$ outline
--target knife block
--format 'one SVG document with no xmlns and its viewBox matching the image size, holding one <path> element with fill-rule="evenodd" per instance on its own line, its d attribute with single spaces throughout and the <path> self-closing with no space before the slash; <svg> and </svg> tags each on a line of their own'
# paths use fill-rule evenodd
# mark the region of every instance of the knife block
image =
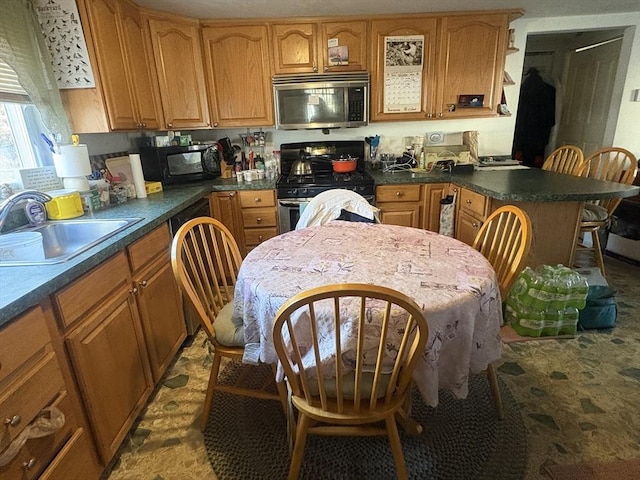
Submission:
<svg viewBox="0 0 640 480">
<path fill-rule="evenodd" d="M 221 161 L 220 163 L 221 167 L 221 178 L 232 178 L 233 167 L 232 165 L 228 165 L 225 161 Z"/>
</svg>

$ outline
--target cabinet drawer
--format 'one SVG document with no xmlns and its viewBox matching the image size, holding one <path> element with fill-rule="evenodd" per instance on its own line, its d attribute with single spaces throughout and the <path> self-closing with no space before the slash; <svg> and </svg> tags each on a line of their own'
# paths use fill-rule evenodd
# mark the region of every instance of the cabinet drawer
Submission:
<svg viewBox="0 0 640 480">
<path fill-rule="evenodd" d="M 4 433 L 0 439 L 0 450 L 6 448 L 36 417 L 41 410 L 52 402 L 60 390 L 64 389 L 64 381 L 54 352 L 48 347 L 49 351 L 27 371 L 23 372 L 19 378 L 0 393 L 0 412 L 2 412 L 2 419 L 14 419 L 15 425 L 8 425 L 3 428 Z"/>
<path fill-rule="evenodd" d="M 98 473 L 90 454 L 90 448 L 87 436 L 83 429 L 78 429 L 66 443 L 62 449 L 47 469 L 39 478 L 39 480 L 56 480 L 60 479 L 71 480 L 84 480 L 98 477 Z"/>
<path fill-rule="evenodd" d="M 42 310 L 39 306 L 34 308 L 0 331 L 0 383 L 25 363 L 43 349 L 51 341 Z"/>
<path fill-rule="evenodd" d="M 278 231 L 277 228 L 255 228 L 251 229 L 244 229 L 245 243 L 247 248 L 253 247 L 265 241 L 278 235 Z"/>
<path fill-rule="evenodd" d="M 376 192 L 376 203 L 393 202 L 405 202 L 420 201 L 421 197 L 421 185 L 417 184 L 404 184 L 402 185 L 386 185 L 377 187 Z"/>
<path fill-rule="evenodd" d="M 68 327 L 78 320 L 85 317 L 89 311 L 93 310 L 117 291 L 130 286 L 129 271 L 125 252 L 118 252 L 115 256 L 101 264 L 90 272 L 81 277 L 53 296 L 53 302 L 58 307 L 64 328 Z"/>
<path fill-rule="evenodd" d="M 258 190 L 254 191 L 239 191 L 238 193 L 241 209 L 259 207 L 275 207 L 276 203 L 275 198 L 275 191 L 271 190 Z"/>
<path fill-rule="evenodd" d="M 165 252 L 169 252 L 170 248 L 171 240 L 168 224 L 164 224 L 157 228 L 132 244 L 127 249 L 131 268 L 134 272 L 141 268 L 153 260 L 160 254 Z"/>
<path fill-rule="evenodd" d="M 264 209 L 253 208 L 243 211 L 242 215 L 243 219 L 244 228 L 259 227 L 273 227 L 277 226 L 277 214 L 274 208 Z"/>
<path fill-rule="evenodd" d="M 0 478 L 27 480 L 42 478 L 38 476 L 48 465 L 65 443 L 71 436 L 75 422 L 72 408 L 66 393 L 62 392 L 52 405 L 60 409 L 65 417 L 65 423 L 60 429 L 44 437 L 28 439 L 16 456 L 6 465 L 0 468 Z M 90 458 L 90 448 L 87 444 L 86 449 Z M 95 478 L 95 476 L 88 475 L 83 478 Z M 68 479 L 72 477 L 56 477 Z"/>
<path fill-rule="evenodd" d="M 486 210 L 488 199 L 483 195 L 464 188 L 460 191 L 460 208 L 465 210 L 470 213 L 474 214 L 479 220 L 484 220 L 486 214 Z"/>
</svg>

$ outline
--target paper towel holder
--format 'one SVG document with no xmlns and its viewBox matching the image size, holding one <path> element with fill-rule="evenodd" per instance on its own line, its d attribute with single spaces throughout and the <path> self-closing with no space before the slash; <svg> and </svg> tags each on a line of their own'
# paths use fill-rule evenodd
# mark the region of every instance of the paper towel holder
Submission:
<svg viewBox="0 0 640 480">
<path fill-rule="evenodd" d="M 82 144 L 59 145 L 58 152 L 52 153 L 57 176 L 62 179 L 64 188 L 81 191 L 86 191 L 90 190 L 87 176 L 91 174 L 91 166 L 87 146 Z"/>
</svg>

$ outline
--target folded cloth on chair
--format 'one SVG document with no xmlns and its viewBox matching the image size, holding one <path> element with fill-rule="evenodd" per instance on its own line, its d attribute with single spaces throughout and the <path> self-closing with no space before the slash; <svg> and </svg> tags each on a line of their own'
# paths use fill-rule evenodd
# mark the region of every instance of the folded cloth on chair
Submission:
<svg viewBox="0 0 640 480">
<path fill-rule="evenodd" d="M 585 203 L 582 215 L 582 221 L 605 221 L 608 217 L 608 211 L 603 207 L 595 204 Z"/>
<path fill-rule="evenodd" d="M 379 209 L 369 204 L 366 199 L 357 193 L 348 190 L 340 189 L 332 189 L 319 194 L 312 199 L 301 214 L 296 226 L 296 230 L 311 226 L 317 226 L 339 218 L 343 210 L 359 216 L 374 222 L 378 222 Z"/>
</svg>

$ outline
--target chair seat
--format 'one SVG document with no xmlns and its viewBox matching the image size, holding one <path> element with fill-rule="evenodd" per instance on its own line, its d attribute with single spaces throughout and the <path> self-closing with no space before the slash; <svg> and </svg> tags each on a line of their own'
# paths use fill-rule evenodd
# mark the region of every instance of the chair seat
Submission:
<svg viewBox="0 0 640 480">
<path fill-rule="evenodd" d="M 607 209 L 599 205 L 587 203 L 584 207 L 582 214 L 582 222 L 602 222 L 606 220 L 609 216 Z"/>
<path fill-rule="evenodd" d="M 242 318 L 233 318 L 233 303 L 231 302 L 224 306 L 216 317 L 214 323 L 215 335 L 216 341 L 225 346 L 234 346 L 241 347 L 245 346 L 244 335 L 244 328 Z"/>
</svg>

